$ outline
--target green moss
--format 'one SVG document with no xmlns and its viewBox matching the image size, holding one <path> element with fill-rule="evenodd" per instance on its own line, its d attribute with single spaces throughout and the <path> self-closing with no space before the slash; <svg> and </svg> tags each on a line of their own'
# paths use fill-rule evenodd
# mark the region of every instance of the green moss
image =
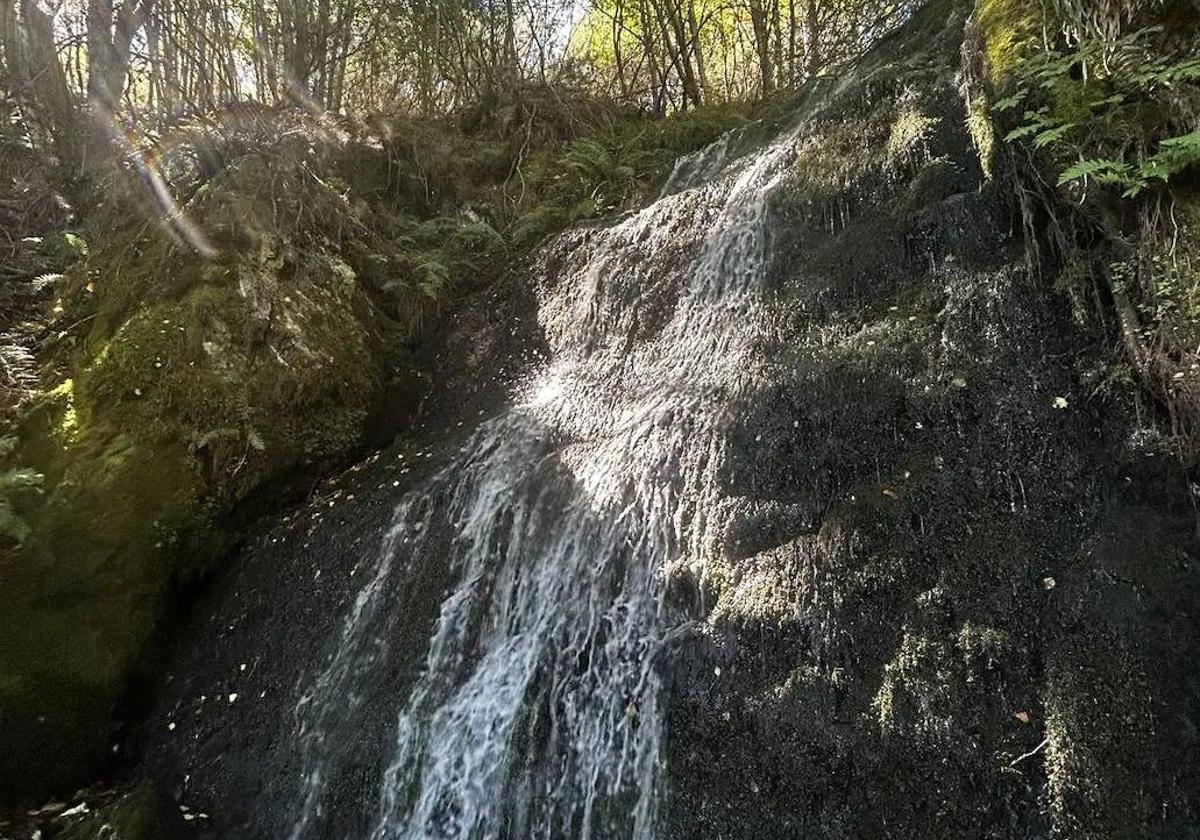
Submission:
<svg viewBox="0 0 1200 840">
<path fill-rule="evenodd" d="M 889 158 L 896 160 L 911 156 L 919 151 L 938 125 L 939 119 L 924 114 L 914 105 L 909 104 L 901 107 L 892 125 L 886 147 Z"/>
<path fill-rule="evenodd" d="M 136 313 L 108 339 L 79 375 L 80 404 L 85 417 L 99 417 L 143 445 L 173 444 L 185 447 L 212 485 L 209 490 L 225 502 L 238 499 L 283 464 L 339 457 L 354 445 L 379 375 L 369 347 L 371 338 L 354 313 L 357 281 L 346 265 L 333 257 L 313 256 L 284 288 L 272 272 L 274 261 L 266 258 L 239 268 L 237 282 L 197 286 L 179 300 L 152 305 Z"/>
<path fill-rule="evenodd" d="M 991 118 L 989 103 L 983 97 L 974 97 L 969 103 L 967 111 L 967 128 L 980 159 L 981 168 L 986 180 L 990 180 L 994 177 L 997 140 L 994 123 Z"/>
<path fill-rule="evenodd" d="M 950 658 L 947 645 L 924 636 L 906 634 L 892 660 L 884 667 L 882 683 L 872 703 L 880 727 L 884 732 L 892 731 L 898 726 L 916 721 L 923 727 L 936 726 L 935 716 L 947 719 L 950 715 L 950 698 L 952 678 L 948 673 Z"/>
<path fill-rule="evenodd" d="M 1180 193 L 1175 196 L 1172 238 L 1161 240 L 1150 259 L 1153 289 L 1152 295 L 1158 315 L 1173 320 L 1177 329 L 1181 327 L 1180 321 L 1187 322 L 1186 332 L 1195 332 L 1200 321 L 1200 191 L 1188 194 Z"/>
<path fill-rule="evenodd" d="M 270 230 L 269 219 L 250 217 L 246 246 L 210 260 L 160 245 L 152 229 L 135 246 L 120 240 L 93 249 L 75 284 L 69 318 L 93 312 L 87 338 L 59 358 L 70 376 L 40 399 L 21 424 L 17 459 L 45 475 L 45 496 L 25 500 L 24 515 L 32 531 L 10 562 L 0 565 L 0 775 L 3 790 L 74 783 L 104 751 L 105 722 L 155 628 L 171 585 L 227 552 L 233 537 L 218 524 L 252 494 L 305 465 L 344 458 L 356 445 L 381 379 L 382 339 L 371 330 L 373 308 L 355 274 L 327 241 L 299 240 Z"/>
<path fill-rule="evenodd" d="M 1022 60 L 1041 43 L 1041 38 L 1046 22 L 1042 4 L 1029 2 L 1025 0 L 977 0 L 976 15 L 984 37 L 984 48 L 988 78 L 996 89 L 1003 89 L 1013 77 Z"/>
</svg>

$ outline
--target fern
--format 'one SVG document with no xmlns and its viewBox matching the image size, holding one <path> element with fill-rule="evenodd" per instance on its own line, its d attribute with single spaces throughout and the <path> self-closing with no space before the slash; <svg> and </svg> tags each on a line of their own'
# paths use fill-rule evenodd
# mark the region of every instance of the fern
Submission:
<svg viewBox="0 0 1200 840">
<path fill-rule="evenodd" d="M 13 497 L 22 492 L 41 492 L 44 476 L 31 469 L 21 468 L 0 471 L 0 535 L 20 544 L 25 540 L 29 533 L 29 526 L 16 511 L 13 502 Z M 17 440 L 14 436 L 0 438 L 0 458 L 8 457 L 16 448 Z"/>
<path fill-rule="evenodd" d="M 1081 161 L 1065 170 L 1058 179 L 1058 185 L 1061 186 L 1074 181 L 1091 178 L 1101 183 L 1110 184 L 1122 184 L 1129 178 L 1130 170 L 1129 165 L 1121 161 L 1099 159 L 1081 160 Z"/>
<path fill-rule="evenodd" d="M 1187 134 L 1164 140 L 1160 144 L 1158 153 L 1154 158 L 1169 177 L 1200 161 L 1200 129 Z"/>
<path fill-rule="evenodd" d="M 1013 110 L 1021 105 L 1026 99 L 1028 95 L 1028 90 L 1022 88 L 1012 95 L 998 100 L 992 106 L 993 110 L 1001 113 Z"/>
<path fill-rule="evenodd" d="M 1045 49 L 1028 58 L 1020 68 L 1018 90 L 993 105 L 994 112 L 1005 113 L 1026 105 L 1022 120 L 1005 135 L 1006 143 L 1029 142 L 1035 149 L 1051 151 L 1055 157 L 1079 158 L 1059 174 L 1059 185 L 1085 180 L 1120 188 L 1125 197 L 1135 197 L 1155 183 L 1165 183 L 1200 160 L 1200 130 L 1178 136 L 1168 136 L 1180 123 L 1194 122 L 1191 116 L 1171 103 L 1186 100 L 1200 80 L 1200 56 L 1177 57 L 1159 53 L 1156 39 L 1163 27 L 1150 27 L 1125 35 L 1114 32 L 1105 37 L 1082 37 L 1072 50 Z M 1165 136 L 1155 148 L 1153 140 Z"/>
<path fill-rule="evenodd" d="M 442 297 L 445 290 L 451 283 L 451 269 L 435 255 L 428 255 L 416 265 L 420 278 L 417 284 L 422 293 L 431 300 L 438 300 Z"/>
<path fill-rule="evenodd" d="M 1040 149 L 1050 145 L 1059 141 L 1069 133 L 1072 129 L 1076 127 L 1077 123 L 1066 123 L 1042 131 L 1036 135 L 1033 141 L 1035 147 Z"/>
</svg>

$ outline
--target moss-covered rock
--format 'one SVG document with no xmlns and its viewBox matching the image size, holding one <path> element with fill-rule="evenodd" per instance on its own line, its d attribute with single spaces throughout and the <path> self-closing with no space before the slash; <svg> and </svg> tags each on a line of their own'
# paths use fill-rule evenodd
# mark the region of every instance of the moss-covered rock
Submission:
<svg viewBox="0 0 1200 840">
<path fill-rule="evenodd" d="M 1041 43 L 1041 36 L 1047 21 L 1045 4 L 1028 2 L 1024 0 L 977 0 L 975 11 L 976 19 L 983 35 L 987 70 L 991 82 L 998 88 L 1010 81 L 1024 58 Z"/>
<path fill-rule="evenodd" d="M 68 274 L 58 307 L 84 331 L 65 329 L 54 354 L 59 377 L 21 422 L 14 462 L 44 475 L 44 493 L 16 500 L 31 533 L 0 566 L 0 787 L 11 794 L 75 781 L 107 750 L 106 722 L 157 623 L 173 583 L 203 568 L 229 549 L 255 495 L 306 471 L 315 472 L 354 451 L 382 385 L 403 365 L 401 339 L 415 329 L 388 316 L 348 263 L 345 228 L 361 223 L 335 191 L 308 178 L 310 162 L 299 156 L 283 160 L 252 156 L 225 173 L 226 182 L 198 190 L 185 213 L 213 250 L 204 255 L 133 218 L 93 240 L 90 256 Z M 271 188 L 291 191 L 272 197 Z"/>
</svg>

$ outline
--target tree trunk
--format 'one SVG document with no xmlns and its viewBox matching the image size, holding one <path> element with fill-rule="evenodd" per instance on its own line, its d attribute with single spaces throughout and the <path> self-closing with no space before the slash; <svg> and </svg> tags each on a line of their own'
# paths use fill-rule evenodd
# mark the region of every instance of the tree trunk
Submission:
<svg viewBox="0 0 1200 840">
<path fill-rule="evenodd" d="M 771 55 L 770 32 L 769 23 L 766 12 L 760 0 L 748 0 L 748 8 L 754 36 L 754 44 L 759 66 L 761 83 L 761 91 L 765 95 L 774 91 L 774 70 Z"/>
<path fill-rule="evenodd" d="M 695 0 L 687 0 L 688 23 L 690 33 L 692 52 L 695 58 L 700 91 L 705 100 L 709 99 L 710 93 L 707 69 L 700 36 L 700 29 L 696 13 Z"/>
<path fill-rule="evenodd" d="M 106 109 L 110 114 L 115 112 L 114 94 L 109 86 L 110 68 L 113 62 L 113 43 L 112 39 L 113 13 L 112 0 L 88 0 L 86 16 L 87 26 L 87 46 L 88 64 L 87 97 L 89 104 Z"/>
<path fill-rule="evenodd" d="M 809 78 L 817 76 L 822 69 L 822 61 L 820 42 L 820 28 L 818 0 L 806 0 L 805 43 L 805 53 L 806 73 Z"/>
<path fill-rule="evenodd" d="M 650 75 L 650 90 L 652 101 L 652 113 L 656 116 L 661 116 L 665 111 L 665 103 L 663 99 L 665 84 L 656 53 L 648 5 L 648 0 L 639 0 L 638 4 L 644 53 L 646 57 Z"/>
<path fill-rule="evenodd" d="M 82 159 L 81 137 L 75 99 L 68 86 L 65 74 L 57 56 L 52 21 L 41 9 L 35 0 L 21 0 L 19 20 L 11 1 L 4 8 L 3 34 L 6 39 L 4 45 L 9 72 L 21 87 L 20 95 L 30 122 L 39 126 L 43 134 L 51 138 L 54 150 L 63 164 L 72 168 L 77 167 Z"/>
<path fill-rule="evenodd" d="M 685 110 L 689 102 L 697 106 L 702 104 L 703 98 L 694 72 L 689 42 L 683 21 L 682 12 L 676 0 L 662 0 L 660 7 L 663 11 L 670 26 L 670 32 L 664 31 L 664 40 L 669 44 L 673 38 L 675 46 L 672 59 L 676 63 L 683 92 L 683 103 Z"/>
</svg>

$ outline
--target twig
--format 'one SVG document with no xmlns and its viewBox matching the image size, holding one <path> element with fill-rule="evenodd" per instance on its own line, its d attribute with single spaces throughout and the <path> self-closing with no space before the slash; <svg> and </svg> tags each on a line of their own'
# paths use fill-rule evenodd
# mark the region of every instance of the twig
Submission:
<svg viewBox="0 0 1200 840">
<path fill-rule="evenodd" d="M 1014 767 L 1019 763 L 1038 754 L 1040 752 L 1048 745 L 1050 740 L 1047 735 L 1036 747 L 1012 761 L 1009 765 L 1009 767 Z"/>
</svg>

